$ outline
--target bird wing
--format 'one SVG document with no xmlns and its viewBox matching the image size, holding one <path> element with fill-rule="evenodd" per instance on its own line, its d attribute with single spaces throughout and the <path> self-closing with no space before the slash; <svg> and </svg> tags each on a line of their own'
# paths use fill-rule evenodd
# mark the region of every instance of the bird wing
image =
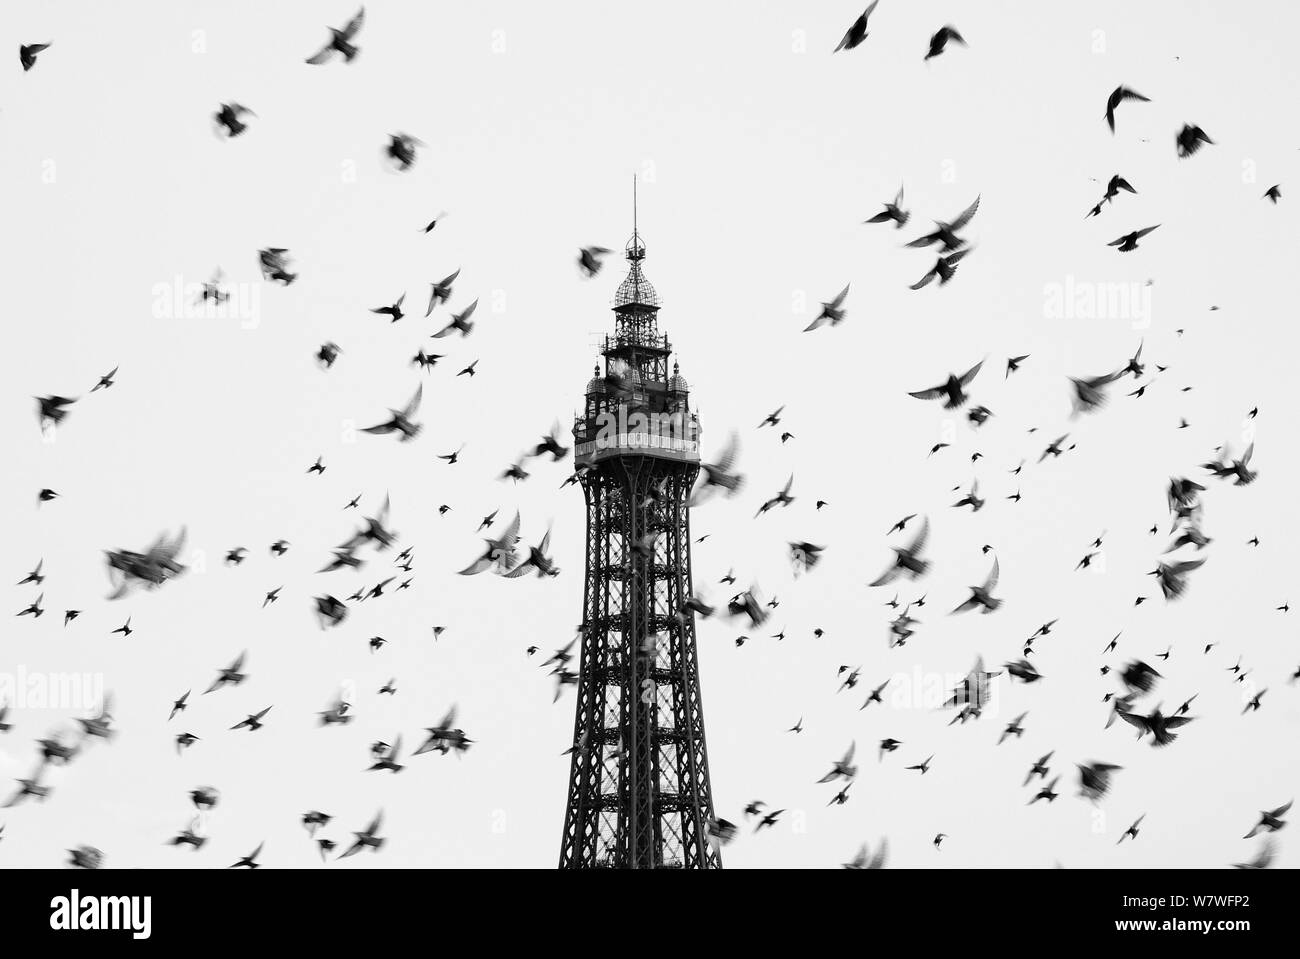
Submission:
<svg viewBox="0 0 1300 959">
<path fill-rule="evenodd" d="M 1152 226 L 1136 231 L 1135 238 L 1140 238 L 1152 232 L 1160 226 L 1160 223 Z"/>
<path fill-rule="evenodd" d="M 980 361 L 962 375 L 959 379 L 962 386 L 968 386 L 981 369 L 984 359 Z M 952 256 L 957 256 L 957 253 Z"/>
<path fill-rule="evenodd" d="M 518 578 L 525 575 L 537 567 L 529 560 L 525 560 L 507 572 L 502 574 L 503 578 Z"/>
<path fill-rule="evenodd" d="M 974 202 L 954 220 L 948 225 L 951 232 L 955 232 L 968 224 L 978 210 L 980 203 L 980 198 L 978 195 Z M 964 42 L 955 31 L 951 31 L 950 36 L 954 39 Z"/>
<path fill-rule="evenodd" d="M 876 579 L 868 584 L 869 587 L 876 587 L 888 584 L 894 580 L 899 574 L 896 566 L 891 566 Z"/>
<path fill-rule="evenodd" d="M 421 383 L 403 411 L 403 416 L 407 418 L 413 416 L 418 409 L 422 399 L 423 384 Z"/>
<path fill-rule="evenodd" d="M 1151 731 L 1150 726 L 1146 718 L 1138 714 L 1125 711 L 1118 708 L 1115 712 L 1118 717 L 1137 729 L 1144 735 Z"/>
<path fill-rule="evenodd" d="M 985 583 L 983 588 L 985 592 L 990 592 L 996 587 L 1000 573 L 1000 565 L 996 555 L 988 578 Z"/>
<path fill-rule="evenodd" d="M 328 61 L 332 55 L 333 51 L 333 44 L 331 38 L 331 42 L 327 43 L 314 55 L 306 59 L 306 63 L 314 65 L 319 65 Z"/>
<path fill-rule="evenodd" d="M 715 468 L 721 472 L 730 472 L 735 463 L 739 448 L 739 440 L 737 432 L 733 430 L 724 449 L 719 455 Z"/>
<path fill-rule="evenodd" d="M 1122 371 L 1116 371 L 1114 372 L 1091 378 L 1083 381 L 1088 387 L 1097 388 L 1106 385 L 1116 380 L 1122 375 Z"/>
<path fill-rule="evenodd" d="M 340 32 L 343 39 L 348 40 L 353 39 L 364 23 L 365 15 L 364 5 L 358 12 L 346 25 Z"/>
<path fill-rule="evenodd" d="M 359 852 L 363 847 L 363 843 L 358 840 L 351 845 L 345 852 L 341 854 L 338 858 L 347 858 Z"/>
<path fill-rule="evenodd" d="M 519 540 L 520 514 L 517 510 L 516 515 L 500 538 L 500 541 L 506 549 L 512 550 Z"/>
<path fill-rule="evenodd" d="M 888 842 L 887 838 L 882 838 L 881 842 L 875 854 L 870 860 L 867 866 L 868 869 L 876 869 L 883 868 L 888 852 Z"/>
<path fill-rule="evenodd" d="M 1294 800 L 1291 800 L 1276 809 L 1270 811 L 1269 816 L 1272 818 L 1279 818 L 1285 815 L 1291 808 Z"/>
<path fill-rule="evenodd" d="M 462 313 L 458 314 L 455 318 L 463 323 L 471 317 L 476 310 L 478 299 L 475 299 Z"/>
<path fill-rule="evenodd" d="M 914 291 L 925 287 L 936 277 L 938 273 L 937 269 L 932 269 L 919 280 L 909 286 L 909 289 Z M 924 391 L 927 393 L 934 393 L 934 396 L 922 396 L 916 392 L 910 395 L 920 398 L 934 398 L 942 392 L 941 390 Z"/>
<path fill-rule="evenodd" d="M 915 398 L 927 400 L 936 399 L 947 393 L 943 385 L 920 391 L 910 392 L 909 395 Z"/>
<path fill-rule="evenodd" d="M 924 547 L 927 541 L 929 532 L 928 515 L 924 519 L 914 539 L 907 549 L 907 552 L 914 555 L 919 553 Z"/>
</svg>

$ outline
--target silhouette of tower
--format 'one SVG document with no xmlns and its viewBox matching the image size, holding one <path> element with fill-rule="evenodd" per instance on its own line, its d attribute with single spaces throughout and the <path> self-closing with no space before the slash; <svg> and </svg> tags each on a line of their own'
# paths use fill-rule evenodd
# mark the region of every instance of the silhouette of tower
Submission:
<svg viewBox="0 0 1300 959">
<path fill-rule="evenodd" d="M 604 375 L 599 370 L 587 386 L 584 411 L 574 425 L 575 459 L 586 501 L 587 547 L 581 651 L 570 778 L 560 868 L 721 868 L 720 856 L 708 833 L 713 814 L 691 598 L 689 495 L 699 470 L 697 417 L 689 409 L 688 386 L 675 365 L 669 376 L 670 343 L 657 329 L 658 297 L 641 268 L 647 251 L 636 229 L 634 200 L 634 233 L 624 253 L 631 266 L 614 299 L 615 331 L 603 340 Z"/>
</svg>

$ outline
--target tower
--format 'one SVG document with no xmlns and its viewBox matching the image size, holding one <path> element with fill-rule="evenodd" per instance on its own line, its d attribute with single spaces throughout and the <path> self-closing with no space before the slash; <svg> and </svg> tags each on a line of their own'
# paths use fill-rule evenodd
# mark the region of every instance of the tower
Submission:
<svg viewBox="0 0 1300 959">
<path fill-rule="evenodd" d="M 721 868 L 720 856 L 708 833 L 713 814 L 695 639 L 688 500 L 699 469 L 697 417 L 690 411 L 687 384 L 675 365 L 669 375 L 670 343 L 657 329 L 658 296 L 641 270 L 646 251 L 637 229 L 624 251 L 631 267 L 614 298 L 615 331 L 603 341 L 604 375 L 599 370 L 587 386 L 584 409 L 574 424 L 575 459 L 586 501 L 586 565 L 580 663 L 571 767 L 560 868 Z"/>
</svg>

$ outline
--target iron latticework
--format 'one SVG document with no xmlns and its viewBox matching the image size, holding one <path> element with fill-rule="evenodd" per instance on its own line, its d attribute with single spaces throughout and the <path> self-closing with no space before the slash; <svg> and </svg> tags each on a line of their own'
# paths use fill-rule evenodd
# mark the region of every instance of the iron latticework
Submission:
<svg viewBox="0 0 1300 959">
<path fill-rule="evenodd" d="M 582 478 L 587 510 L 587 552 L 580 663 L 570 778 L 560 868 L 720 868 L 721 859 L 708 831 L 713 816 L 691 596 L 689 496 L 698 472 L 698 421 L 689 408 L 688 386 L 675 367 L 669 375 L 670 344 L 657 330 L 658 296 L 640 268 L 646 249 L 635 232 L 625 251 L 631 269 L 614 297 L 615 330 L 602 347 L 605 366 L 588 384 L 584 411 L 574 425 L 576 466 Z"/>
</svg>

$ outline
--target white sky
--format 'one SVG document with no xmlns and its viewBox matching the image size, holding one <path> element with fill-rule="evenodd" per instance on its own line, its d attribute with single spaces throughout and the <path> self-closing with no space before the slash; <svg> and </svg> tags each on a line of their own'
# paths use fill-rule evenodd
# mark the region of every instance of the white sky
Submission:
<svg viewBox="0 0 1300 959">
<path fill-rule="evenodd" d="M 781 826 L 727 847 L 726 866 L 834 865 L 888 835 L 893 866 L 1220 865 L 1254 855 L 1243 836 L 1258 814 L 1300 792 L 1300 692 L 1285 681 L 1300 661 L 1293 618 L 1273 610 L 1291 597 L 1292 324 L 1297 145 L 1277 105 L 1296 102 L 1295 8 L 1257 3 L 966 4 L 883 0 L 859 50 L 829 54 L 860 9 L 851 4 L 709 3 L 436 4 L 369 3 L 355 64 L 301 62 L 356 11 L 350 3 L 10 4 L 7 44 L 54 41 L 29 74 L 11 57 L 0 81 L 0 239 L 9 321 L 3 364 L 3 532 L 12 583 L 44 556 L 46 617 L 7 620 L 3 670 L 98 673 L 116 696 L 119 735 L 55 774 L 49 802 L 0 811 L 0 864 L 55 865 L 72 844 L 98 845 L 112 866 L 227 865 L 265 839 L 267 866 L 319 862 L 297 817 L 315 807 L 338 817 L 326 834 L 342 842 L 383 806 L 390 845 L 341 866 L 553 866 L 559 854 L 573 705 L 522 650 L 564 646 L 581 612 L 582 494 L 558 487 L 571 464 L 541 464 L 518 488 L 495 479 L 523 448 L 577 407 L 624 263 L 585 282 L 572 262 L 580 245 L 622 246 L 630 232 L 630 177 L 639 172 L 647 264 L 711 454 L 739 429 L 746 492 L 694 514 L 696 585 L 721 604 L 726 570 L 782 599 L 768 632 L 735 649 L 740 624 L 711 619 L 698 632 L 716 811 L 735 822 L 753 798 L 790 810 Z M 1167 541 L 1164 487 L 1226 440 L 1241 448 L 1244 414 L 1256 405 L 1259 481 L 1245 489 L 1206 483 L 1207 562 L 1181 603 L 1165 605 L 1147 573 Z M 368 515 L 388 491 L 401 544 L 415 548 L 415 587 L 358 607 L 342 629 L 319 631 L 309 597 L 373 584 L 389 559 L 354 573 L 314 573 L 360 518 L 341 509 L 358 492 Z M 1024 638 L 1053 617 L 1061 621 L 1036 647 L 1041 684 L 1005 688 L 984 720 L 948 730 L 949 713 L 900 704 L 858 712 L 865 690 L 900 672 L 917 689 L 971 665 L 1017 658 Z M 1159 751 L 1104 723 L 1101 647 L 1121 629 L 1120 657 L 1145 657 L 1167 676 L 1146 707 L 1199 695 L 1180 741 Z M 232 285 L 258 283 L 257 249 L 287 246 L 302 277 L 292 287 L 259 287 L 260 322 L 154 316 L 156 285 L 201 282 L 220 264 Z M 887 590 L 865 588 L 890 558 L 884 531 L 906 512 L 933 518 L 923 626 L 904 649 L 886 649 Z M 556 580 L 456 577 L 477 551 L 479 517 L 521 509 L 530 542 L 555 522 Z M 160 590 L 109 603 L 101 550 L 140 547 L 184 523 L 207 563 Z M 1153 280 L 1151 320 L 1047 317 L 1046 287 Z M 949 286 L 909 292 L 934 255 L 900 247 L 935 218 L 952 218 L 979 194 L 970 254 Z M 418 756 L 400 776 L 365 772 L 368 742 L 403 734 L 409 751 L 453 701 L 475 746 L 463 757 Z M 971 394 L 997 414 L 976 436 L 958 421 L 952 448 L 927 459 L 948 414 L 906 396 L 989 356 Z M 1169 367 L 1140 401 L 1126 379 L 1100 414 L 1070 424 L 1067 379 L 1117 368 L 1145 336 L 1145 360 Z M 82 711 L 15 709 L 0 744 L 0 778 L 27 775 L 35 741 Z M 446 315 L 421 318 L 429 283 L 462 266 L 454 306 L 482 298 L 470 339 L 427 340 Z M 413 444 L 345 432 L 402 405 L 423 378 L 425 433 Z M 162 845 L 191 818 L 187 791 L 205 783 L 223 791 L 202 853 Z M 77 402 L 54 443 L 41 441 L 32 396 L 81 395 L 118 364 L 118 385 Z M 993 616 L 945 616 L 988 571 L 987 542 L 1001 559 L 1003 609 Z M 1124 765 L 1100 818 L 1075 792 L 1073 764 L 1095 758 Z M 1026 809 L 1025 771 L 1049 748 L 1063 777 L 1059 802 Z M 861 769 L 847 806 L 826 808 L 836 786 L 813 784 L 856 738 Z M 410 173 L 387 170 L 379 150 L 399 130 L 428 143 Z M 914 218 L 907 230 L 861 225 L 903 182 Z M 355 684 L 355 723 L 340 729 L 313 725 L 340 683 Z M 209 118 L 228 99 L 256 111 L 243 138 L 216 139 Z M 823 565 L 794 582 L 785 556 L 792 538 L 827 545 Z M 1201 125 L 1217 144 L 1179 162 L 1172 138 L 1184 121 Z M 800 332 L 847 281 L 847 322 L 834 329 Z M 250 681 L 204 698 L 197 695 L 244 648 Z M 1267 696 L 1250 717 L 1228 668 L 1240 657 Z M 1152 99 L 1121 106 L 1115 137 L 1102 120 L 1107 93 L 1122 82 Z M 970 42 L 923 63 L 928 36 L 947 22 Z M 752 522 L 754 510 L 794 472 L 796 504 Z M 1116 171 L 1139 190 L 1083 220 Z M 978 515 L 948 507 L 976 475 L 989 501 Z M 1104 245 L 1123 232 L 1162 223 L 1131 255 Z M 1071 572 L 1105 529 L 1104 573 Z M 409 316 L 395 325 L 368 312 L 407 291 Z M 1077 450 L 1035 466 L 1046 442 L 1069 429 Z M 1002 722 L 1027 709 L 1025 737 L 994 747 Z M 753 426 L 782 403 L 792 442 Z M 424 378 L 407 361 L 421 346 L 449 356 Z M 226 727 L 271 703 L 266 728 L 252 736 Z M 317 370 L 312 354 L 327 339 L 344 349 L 333 371 Z M 859 690 L 836 696 L 838 665 L 863 667 Z M 194 688 L 190 712 L 166 724 L 171 699 Z M 203 739 L 179 760 L 171 738 L 185 728 Z M 1121 830 L 1145 812 L 1141 838 L 1115 846 Z M 881 764 L 874 745 L 887 735 L 905 744 Z M 36 595 L 27 585 L 6 593 L 15 613 Z M 219 557 L 242 544 L 249 560 L 227 569 Z M 37 509 L 34 493 L 47 485 L 64 496 Z M 1295 866 L 1300 848 L 1284 842 L 1277 862 Z M 1005 356 L 1032 355 L 1004 382 Z M 281 602 L 262 611 L 262 593 L 282 584 Z M 467 443 L 457 467 L 433 459 Z M 419 231 L 440 210 L 450 214 L 431 236 Z M 903 771 L 934 753 L 928 776 Z M 135 635 L 108 635 L 130 615 Z M 1280 181 L 1278 207 L 1259 196 Z M 453 375 L 478 357 L 477 377 Z M 303 473 L 322 454 L 325 476 Z M 374 694 L 393 675 L 397 696 Z"/>
</svg>

